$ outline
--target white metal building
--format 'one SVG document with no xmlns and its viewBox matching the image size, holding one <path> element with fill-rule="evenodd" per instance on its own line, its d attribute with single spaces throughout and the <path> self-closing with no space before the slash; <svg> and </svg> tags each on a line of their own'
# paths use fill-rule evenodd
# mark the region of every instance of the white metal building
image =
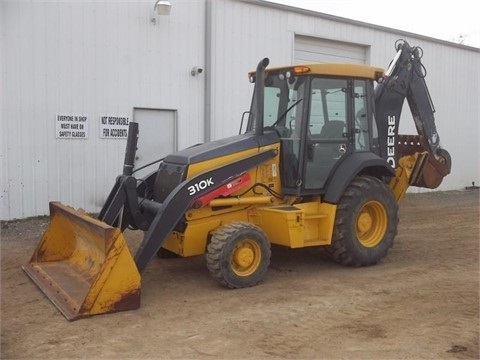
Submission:
<svg viewBox="0 0 480 360">
<path fill-rule="evenodd" d="M 1 168 L 0 219 L 5 220 L 48 214 L 48 202 L 54 200 L 92 212 L 99 211 L 118 174 L 122 171 L 125 144 L 124 133 L 126 121 L 137 120 L 140 125 L 138 164 L 144 164 L 177 149 L 238 133 L 242 113 L 249 108 L 252 87 L 247 78 L 247 72 L 254 69 L 261 58 L 269 56 L 272 66 L 311 62 L 359 62 L 386 68 L 395 53 L 394 44 L 400 37 L 424 50 L 423 62 L 428 71 L 426 80 L 436 108 L 436 122 L 443 145 L 452 155 L 452 174 L 445 179 L 439 190 L 460 189 L 479 181 L 479 117 L 480 49 L 465 46 L 365 23 L 261 1 L 223 0 L 171 0 L 172 8 L 169 16 L 158 16 L 153 10 L 155 1 L 6 1 L 0 2 Z M 408 109 L 403 112 L 401 131 L 415 133 Z"/>
</svg>

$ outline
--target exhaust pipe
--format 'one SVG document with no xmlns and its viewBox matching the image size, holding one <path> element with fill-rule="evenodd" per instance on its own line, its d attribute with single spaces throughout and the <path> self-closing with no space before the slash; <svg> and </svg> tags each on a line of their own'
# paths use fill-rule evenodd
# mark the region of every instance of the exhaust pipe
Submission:
<svg viewBox="0 0 480 360">
<path fill-rule="evenodd" d="M 265 58 L 259 62 L 257 66 L 255 77 L 256 108 L 255 135 L 259 136 L 263 135 L 264 119 L 264 99 L 265 77 L 265 70 L 269 63 L 269 58 Z"/>
</svg>

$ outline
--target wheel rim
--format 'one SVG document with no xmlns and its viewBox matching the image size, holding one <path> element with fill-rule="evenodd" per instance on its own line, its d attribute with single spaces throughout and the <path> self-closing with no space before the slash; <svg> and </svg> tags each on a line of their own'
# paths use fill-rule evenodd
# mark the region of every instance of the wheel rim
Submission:
<svg viewBox="0 0 480 360">
<path fill-rule="evenodd" d="M 376 201 L 370 201 L 365 204 L 360 211 L 356 223 L 356 233 L 359 241 L 363 246 L 371 248 L 379 244 L 382 240 L 386 232 L 388 220 L 387 213 L 384 206 L 380 203 Z"/>
<path fill-rule="evenodd" d="M 261 250 L 259 245 L 256 241 L 249 239 L 244 239 L 238 243 L 234 250 L 232 254 L 231 265 L 233 271 L 236 275 L 241 276 L 248 276 L 254 273 L 257 269 L 261 261 Z"/>
</svg>

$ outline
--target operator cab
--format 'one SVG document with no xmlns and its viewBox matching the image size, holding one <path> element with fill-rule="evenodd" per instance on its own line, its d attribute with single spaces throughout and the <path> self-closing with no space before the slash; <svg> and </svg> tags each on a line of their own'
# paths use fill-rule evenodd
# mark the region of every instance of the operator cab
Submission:
<svg viewBox="0 0 480 360">
<path fill-rule="evenodd" d="M 373 75 L 377 69 L 361 65 L 346 64 L 342 65 L 316 64 L 269 70 L 265 74 L 263 131 L 275 130 L 280 138 L 281 146 L 281 167 L 283 190 L 285 194 L 300 195 L 324 194 L 335 170 L 342 161 L 355 152 L 375 151 L 377 132 L 376 125 L 372 122 L 373 96 Z M 247 131 L 253 131 L 255 126 L 256 97 L 254 93 Z"/>
</svg>

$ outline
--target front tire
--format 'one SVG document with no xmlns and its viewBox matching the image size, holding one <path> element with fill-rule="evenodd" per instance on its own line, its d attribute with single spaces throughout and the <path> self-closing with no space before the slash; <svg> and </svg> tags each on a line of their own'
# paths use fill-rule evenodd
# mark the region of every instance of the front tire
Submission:
<svg viewBox="0 0 480 360">
<path fill-rule="evenodd" d="M 385 183 L 375 177 L 363 176 L 354 179 L 343 194 L 338 204 L 334 230 L 332 244 L 326 247 L 327 252 L 333 260 L 343 265 L 359 267 L 373 265 L 379 262 L 387 253 L 393 244 L 394 239 L 397 233 L 398 219 L 398 206 L 392 193 Z"/>
<path fill-rule="evenodd" d="M 270 262 L 271 251 L 269 242 L 264 232 L 258 226 L 244 222 L 236 222 L 224 226 L 214 231 L 207 249 L 207 267 L 212 276 L 217 279 L 220 283 L 229 288 L 241 288 L 253 286 L 263 280 Z"/>
</svg>

